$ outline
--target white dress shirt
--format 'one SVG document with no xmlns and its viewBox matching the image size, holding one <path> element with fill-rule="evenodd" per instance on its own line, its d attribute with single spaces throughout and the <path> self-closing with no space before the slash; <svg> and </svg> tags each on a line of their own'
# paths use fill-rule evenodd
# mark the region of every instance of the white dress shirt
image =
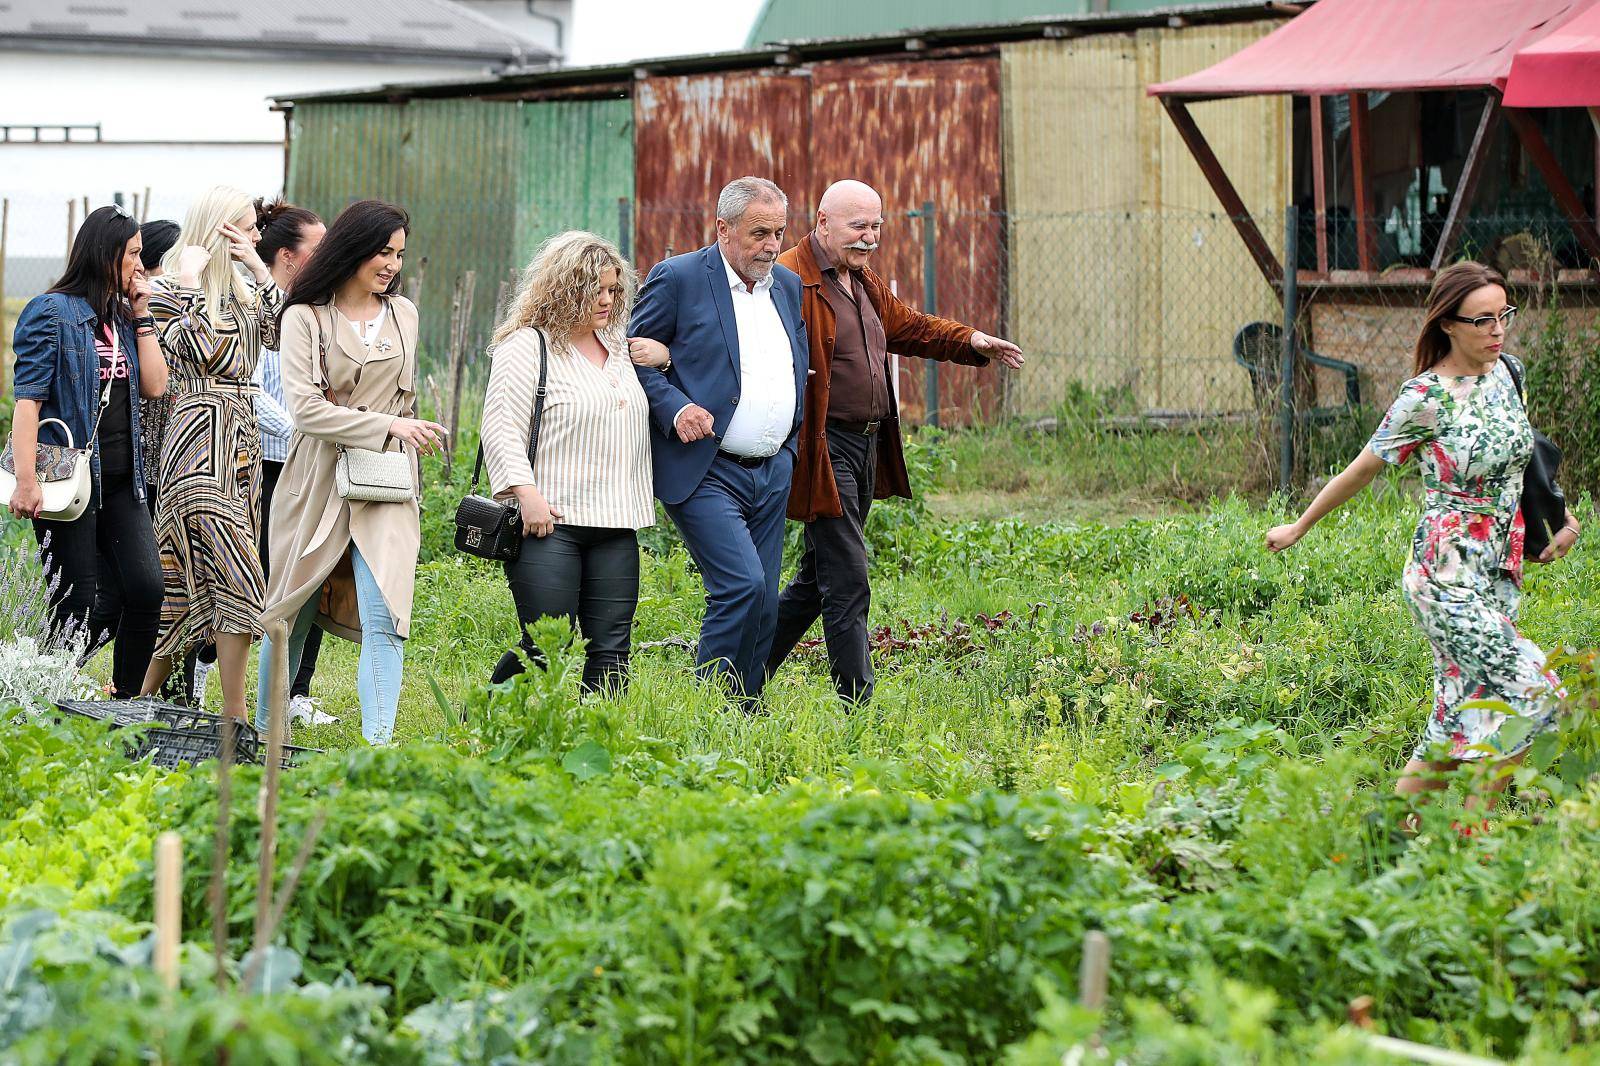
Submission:
<svg viewBox="0 0 1600 1066">
<path fill-rule="evenodd" d="M 739 346 L 740 385 L 732 417 L 722 437 L 720 449 L 736 456 L 756 458 L 776 455 L 791 432 L 797 404 L 794 359 L 790 336 L 779 314 L 772 293 L 774 279 L 770 273 L 749 289 L 723 256 L 723 260 L 731 292 Z"/>
</svg>

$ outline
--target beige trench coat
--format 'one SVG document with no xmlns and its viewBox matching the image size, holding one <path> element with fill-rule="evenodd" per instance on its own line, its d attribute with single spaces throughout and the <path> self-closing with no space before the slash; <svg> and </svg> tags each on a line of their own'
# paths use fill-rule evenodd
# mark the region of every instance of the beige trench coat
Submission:
<svg viewBox="0 0 1600 1066">
<path fill-rule="evenodd" d="M 270 577 L 262 621 L 267 628 L 284 619 L 291 624 L 310 595 L 321 596 L 317 625 L 359 644 L 361 629 L 348 548 L 354 543 L 377 579 L 400 638 L 408 637 L 421 535 L 418 502 L 364 502 L 341 499 L 335 485 L 336 445 L 374 450 L 398 446 L 387 435 L 396 416 L 414 417 L 418 310 L 404 297 L 392 297 L 381 330 L 368 350 L 349 323 L 329 307 L 292 306 L 283 317 L 280 344 L 284 397 L 295 431 L 272 503 L 270 518 Z M 340 406 L 327 401 L 319 355 L 319 325 L 326 342 L 328 380 Z M 417 484 L 416 457 L 412 450 L 413 481 Z"/>
</svg>

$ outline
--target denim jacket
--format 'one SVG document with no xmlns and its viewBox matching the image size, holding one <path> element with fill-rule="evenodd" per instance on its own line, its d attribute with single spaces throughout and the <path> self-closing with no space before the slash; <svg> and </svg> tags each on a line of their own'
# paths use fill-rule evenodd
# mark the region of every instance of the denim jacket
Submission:
<svg viewBox="0 0 1600 1066">
<path fill-rule="evenodd" d="M 70 427 L 74 446 L 85 447 L 95 423 L 100 397 L 99 355 L 94 341 L 99 322 L 88 301 L 80 297 L 48 292 L 29 301 L 17 321 L 13 338 L 15 358 L 14 395 L 17 400 L 35 400 L 41 403 L 40 420 L 58 418 Z M 121 347 L 128 364 L 134 496 L 143 502 L 145 481 L 140 441 L 139 364 L 135 331 L 130 322 L 118 323 Z M 67 444 L 60 427 L 53 424 L 40 426 L 40 443 Z M 100 501 L 100 457 L 97 449 L 91 461 L 97 506 Z"/>
</svg>

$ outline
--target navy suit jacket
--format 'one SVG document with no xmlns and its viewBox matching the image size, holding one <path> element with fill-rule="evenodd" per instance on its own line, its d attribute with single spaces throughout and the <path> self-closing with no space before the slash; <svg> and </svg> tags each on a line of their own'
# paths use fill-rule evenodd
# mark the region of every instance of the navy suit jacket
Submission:
<svg viewBox="0 0 1600 1066">
<path fill-rule="evenodd" d="M 670 348 L 672 364 L 668 371 L 636 365 L 635 370 L 650 404 L 654 492 L 666 504 L 679 504 L 690 496 L 705 477 L 738 402 L 741 383 L 739 342 L 728 276 L 719 247 L 715 245 L 664 260 L 651 271 L 641 289 L 629 326 L 630 335 L 654 339 Z M 809 368 L 809 349 L 801 308 L 802 285 L 798 273 L 774 264 L 772 298 L 790 339 L 794 366 L 796 407 L 784 447 L 793 453 L 803 410 L 804 390 Z M 678 411 L 693 402 L 712 414 L 715 435 L 687 444 L 678 439 L 673 423 Z"/>
</svg>

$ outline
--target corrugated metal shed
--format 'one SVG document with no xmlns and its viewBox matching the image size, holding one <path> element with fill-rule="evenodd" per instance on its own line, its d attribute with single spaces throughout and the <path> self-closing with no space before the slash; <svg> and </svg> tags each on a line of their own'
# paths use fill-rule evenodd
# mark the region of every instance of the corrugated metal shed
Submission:
<svg viewBox="0 0 1600 1066">
<path fill-rule="evenodd" d="M 469 269 L 477 271 L 471 339 L 480 344 L 490 334 L 500 282 L 525 263 L 540 240 L 554 232 L 583 225 L 616 240 L 619 228 L 617 198 L 632 196 L 631 104 L 625 100 L 537 102 L 427 101 L 398 104 L 328 104 L 294 110 L 288 196 L 331 219 L 354 198 L 379 197 L 401 204 L 411 213 L 413 224 L 408 243 L 408 274 L 422 273 L 420 338 L 430 358 L 446 349 L 454 279 Z"/>
<path fill-rule="evenodd" d="M 804 232 L 810 220 L 810 85 L 805 71 L 766 70 L 716 73 L 677 78 L 649 78 L 639 83 L 634 94 L 636 177 L 638 196 L 636 261 L 642 274 L 665 256 L 705 246 L 714 238 L 714 202 L 719 189 L 732 179 L 749 174 L 771 179 L 784 189 L 790 200 L 790 232 Z"/>
<path fill-rule="evenodd" d="M 1147 85 L 1202 68 L 1273 30 L 1278 21 L 1150 29 L 1065 40 L 1004 45 L 1008 201 L 1011 209 L 1012 321 L 1017 341 L 1032 355 L 1011 408 L 1018 413 L 1046 413 L 1062 402 L 1073 384 L 1126 389 L 1140 408 L 1206 411 L 1240 410 L 1250 406 L 1248 377 L 1231 359 L 1232 333 L 1249 320 L 1274 317 L 1275 297 L 1264 284 L 1226 282 L 1251 277 L 1255 269 L 1189 152 L 1144 90 Z M 1201 104 L 1193 112 L 1275 248 L 1281 248 L 1290 174 L 1289 104 L 1287 99 L 1263 97 Z"/>
<path fill-rule="evenodd" d="M 747 38 L 748 47 L 775 42 L 987 24 L 1048 16 L 1066 16 L 1105 12 L 1146 12 L 1186 6 L 1160 0 L 988 0 L 981 4 L 966 0 L 873 0 L 868 4 L 858 0 L 766 0 Z"/>
<path fill-rule="evenodd" d="M 940 59 L 850 60 L 771 72 L 739 72 L 644 80 L 635 92 L 638 216 L 637 261 L 642 271 L 668 254 L 704 246 L 714 238 L 713 203 L 722 184 L 745 173 L 771 177 L 789 194 L 791 242 L 810 231 L 817 199 L 830 182 L 849 176 L 872 184 L 883 196 L 890 227 L 874 268 L 897 284 L 902 297 L 918 307 L 923 301 L 922 224 L 905 216 L 929 199 L 936 204 L 939 313 L 998 331 L 1005 274 L 1001 209 L 1000 117 L 998 57 Z M 999 378 L 993 373 L 942 367 L 941 391 L 947 418 L 998 411 Z M 902 399 L 907 418 L 923 417 L 922 365 L 909 359 L 903 364 Z"/>
<path fill-rule="evenodd" d="M 1002 187 L 1000 77 L 997 55 L 943 60 L 852 61 L 814 66 L 811 122 L 813 131 L 813 200 L 832 181 L 849 177 L 867 181 L 885 200 L 885 240 L 872 265 L 881 276 L 898 282 L 900 296 L 914 307 L 924 306 L 923 224 L 905 215 L 930 200 L 935 206 L 937 312 L 992 333 L 1001 330 L 1006 269 Z M 1004 373 L 945 364 L 939 368 L 941 417 L 945 422 L 998 415 Z M 923 420 L 925 360 L 902 360 L 900 400 L 907 419 Z"/>
</svg>

